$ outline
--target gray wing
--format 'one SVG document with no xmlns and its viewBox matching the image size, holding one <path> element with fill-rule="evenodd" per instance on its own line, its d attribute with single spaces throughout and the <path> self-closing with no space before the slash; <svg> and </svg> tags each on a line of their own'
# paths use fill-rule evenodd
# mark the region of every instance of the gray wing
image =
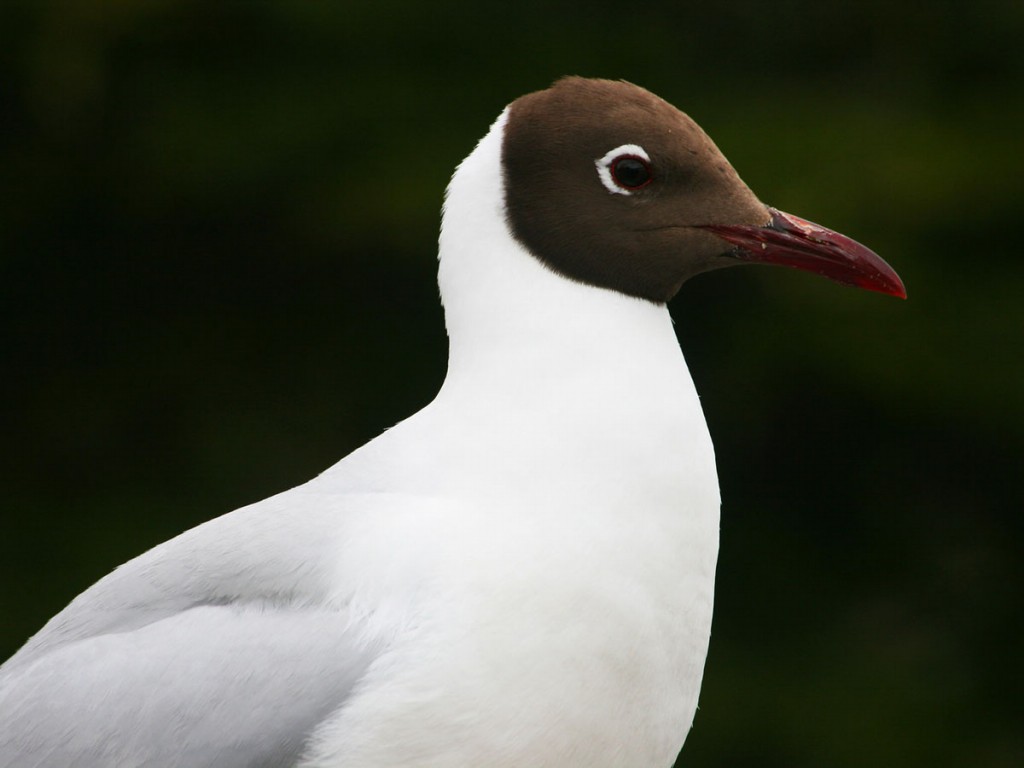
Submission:
<svg viewBox="0 0 1024 768">
<path fill-rule="evenodd" d="M 76 598 L 0 668 L 0 768 L 100 768 L 142 766 L 204 768 L 279 768 L 294 764 L 317 725 L 344 702 L 377 653 L 353 626 L 330 576 L 342 533 L 337 510 L 342 504 L 318 494 L 312 483 L 200 525 L 124 564 Z"/>
<path fill-rule="evenodd" d="M 198 605 L 130 631 L 100 635 L 70 642 L 0 675 L 0 766 L 11 768 L 41 767 L 94 768 L 121 766 L 249 768 L 294 765 L 315 727 L 345 700 L 376 654 L 357 640 L 340 612 L 289 606 L 249 605 Z"/>
</svg>

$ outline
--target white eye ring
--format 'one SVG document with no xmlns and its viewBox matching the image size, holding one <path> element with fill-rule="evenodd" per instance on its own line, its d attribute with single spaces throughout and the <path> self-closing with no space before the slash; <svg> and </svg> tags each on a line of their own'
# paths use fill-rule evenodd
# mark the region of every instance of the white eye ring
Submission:
<svg viewBox="0 0 1024 768">
<path fill-rule="evenodd" d="M 651 159 L 641 146 L 633 144 L 625 144 L 611 150 L 600 158 L 594 161 L 600 180 L 608 192 L 615 194 L 632 195 L 635 191 L 621 186 L 616 182 L 612 174 L 611 167 L 614 161 L 623 156 L 631 156 L 640 158 L 649 164 Z"/>
</svg>

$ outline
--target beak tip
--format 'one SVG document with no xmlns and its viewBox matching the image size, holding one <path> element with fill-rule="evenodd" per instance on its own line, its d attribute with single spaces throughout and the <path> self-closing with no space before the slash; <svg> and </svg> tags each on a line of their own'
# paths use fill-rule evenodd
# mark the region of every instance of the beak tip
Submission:
<svg viewBox="0 0 1024 768">
<path fill-rule="evenodd" d="M 895 271 L 890 268 L 888 273 L 881 274 L 878 282 L 874 288 L 886 294 L 903 300 L 907 300 L 907 292 L 903 281 Z"/>
</svg>

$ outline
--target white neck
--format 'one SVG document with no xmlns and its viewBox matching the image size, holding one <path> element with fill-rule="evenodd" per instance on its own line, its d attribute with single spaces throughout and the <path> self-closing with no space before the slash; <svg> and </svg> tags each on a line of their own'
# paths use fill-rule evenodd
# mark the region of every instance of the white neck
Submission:
<svg viewBox="0 0 1024 768">
<path fill-rule="evenodd" d="M 548 370 L 569 355 L 574 365 L 626 363 L 646 350 L 636 346 L 639 341 L 669 341 L 674 357 L 679 356 L 666 307 L 579 283 L 552 272 L 512 237 L 505 219 L 500 157 L 502 132 L 508 113 L 502 113 L 471 155 L 458 168 L 447 191 L 439 248 L 439 283 L 450 341 L 449 378 L 458 378 L 468 371 L 488 367 L 509 370 L 510 366 L 539 365 Z"/>
<path fill-rule="evenodd" d="M 533 427 L 544 442 L 561 429 L 578 446 L 594 451 L 596 466 L 616 467 L 616 478 L 626 469 L 643 468 L 634 482 L 712 485 L 717 495 L 713 455 L 701 409 L 665 306 L 572 281 L 546 267 L 511 236 L 505 219 L 501 155 L 502 134 L 507 114 L 502 114 L 469 157 L 459 166 L 448 190 L 440 238 L 439 282 L 450 342 L 448 375 L 435 405 L 458 401 L 460 409 L 470 409 L 494 429 L 529 433 Z M 571 444 L 549 446 L 552 461 Z M 514 414 L 515 424 L 502 424 L 502 414 Z"/>
</svg>

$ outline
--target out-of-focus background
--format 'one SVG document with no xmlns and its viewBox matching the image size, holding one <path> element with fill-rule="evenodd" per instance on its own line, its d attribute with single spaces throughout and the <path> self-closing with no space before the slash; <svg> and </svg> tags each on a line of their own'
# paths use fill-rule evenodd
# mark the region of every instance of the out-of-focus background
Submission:
<svg viewBox="0 0 1024 768">
<path fill-rule="evenodd" d="M 6 657 L 79 591 L 123 561 L 197 523 L 306 480 L 431 399 L 445 372 L 446 340 L 435 285 L 436 237 L 443 189 L 451 172 L 507 102 L 566 73 L 621 78 L 649 87 L 699 120 L 763 201 L 850 234 L 883 254 L 907 282 L 909 301 L 849 290 L 789 269 L 749 268 L 704 275 L 687 284 L 671 307 L 717 446 L 724 501 L 717 613 L 701 706 L 681 761 L 686 766 L 1024 766 L 1021 659 L 1024 415 L 1024 53 L 1024 5 L 1018 2 L 603 2 L 243 2 L 68 0 L 0 5 L 0 490 L 0 657 Z"/>
</svg>

